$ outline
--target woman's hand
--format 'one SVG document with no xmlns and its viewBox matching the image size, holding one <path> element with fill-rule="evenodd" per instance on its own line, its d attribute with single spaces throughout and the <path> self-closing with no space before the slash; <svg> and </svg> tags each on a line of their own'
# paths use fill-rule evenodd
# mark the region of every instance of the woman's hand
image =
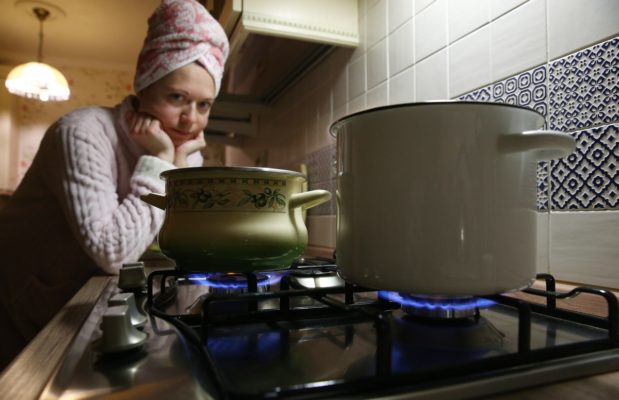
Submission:
<svg viewBox="0 0 619 400">
<path fill-rule="evenodd" d="M 180 168 L 187 167 L 187 158 L 189 155 L 206 147 L 206 143 L 205 141 L 203 132 L 201 132 L 193 139 L 189 140 L 181 145 L 175 149 L 174 161 L 174 165 Z"/>
<path fill-rule="evenodd" d="M 134 113 L 130 112 L 128 116 L 128 123 L 131 136 L 136 142 L 146 149 L 149 154 L 155 156 L 171 163 L 175 163 L 175 151 L 173 143 L 169 136 L 161 129 L 160 123 L 157 119 L 150 115 L 145 113 Z"/>
</svg>

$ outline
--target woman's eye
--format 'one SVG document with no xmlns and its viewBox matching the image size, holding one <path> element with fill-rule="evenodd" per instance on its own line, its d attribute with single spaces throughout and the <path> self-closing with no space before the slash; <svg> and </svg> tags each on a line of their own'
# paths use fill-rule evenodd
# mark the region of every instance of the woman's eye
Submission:
<svg viewBox="0 0 619 400">
<path fill-rule="evenodd" d="M 169 95 L 169 99 L 174 102 L 177 103 L 183 102 L 184 100 L 184 96 L 181 94 L 175 93 L 173 93 Z"/>
<path fill-rule="evenodd" d="M 211 103 L 207 101 L 202 101 L 204 102 L 198 102 L 198 108 L 201 110 L 206 111 L 210 109 L 211 105 Z"/>
</svg>

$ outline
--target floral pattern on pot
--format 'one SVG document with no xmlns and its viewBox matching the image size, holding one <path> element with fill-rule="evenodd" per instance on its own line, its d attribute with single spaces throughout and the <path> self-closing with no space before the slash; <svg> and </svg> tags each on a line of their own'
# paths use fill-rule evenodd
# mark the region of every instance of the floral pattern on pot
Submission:
<svg viewBox="0 0 619 400">
<path fill-rule="evenodd" d="M 273 191 L 270 187 L 265 187 L 263 192 L 255 194 L 248 190 L 243 191 L 246 196 L 238 202 L 237 206 L 241 207 L 249 203 L 253 204 L 257 208 L 262 208 L 267 207 L 271 209 L 278 209 L 286 207 L 286 196 L 281 193 L 279 189 L 274 189 Z"/>
<path fill-rule="evenodd" d="M 287 198 L 278 186 L 286 186 L 282 180 L 262 180 L 227 178 L 216 178 L 216 179 L 176 181 L 172 183 L 175 187 L 174 194 L 169 200 L 168 208 L 177 211 L 198 211 L 207 210 L 218 211 L 222 210 L 235 211 L 239 210 L 248 211 L 281 212 L 286 212 Z"/>
</svg>

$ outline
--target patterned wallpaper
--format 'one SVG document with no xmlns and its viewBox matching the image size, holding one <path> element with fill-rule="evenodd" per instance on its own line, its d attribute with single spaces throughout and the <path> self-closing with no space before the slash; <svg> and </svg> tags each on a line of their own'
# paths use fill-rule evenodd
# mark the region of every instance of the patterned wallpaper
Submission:
<svg viewBox="0 0 619 400">
<path fill-rule="evenodd" d="M 112 106 L 116 104 L 132 91 L 133 72 L 115 71 L 80 68 L 65 68 L 59 67 L 68 80 L 71 90 L 71 98 L 64 102 L 41 102 L 20 97 L 12 96 L 16 105 L 13 109 L 15 125 L 11 133 L 18 142 L 18 164 L 16 170 L 16 183 L 19 182 L 32 162 L 44 133 L 48 126 L 61 116 L 74 109 L 82 107 L 95 105 Z"/>
</svg>

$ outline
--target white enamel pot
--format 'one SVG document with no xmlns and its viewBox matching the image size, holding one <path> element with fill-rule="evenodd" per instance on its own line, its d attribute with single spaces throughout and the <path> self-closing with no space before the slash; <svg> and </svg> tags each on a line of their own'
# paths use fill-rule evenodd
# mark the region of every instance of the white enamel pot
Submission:
<svg viewBox="0 0 619 400">
<path fill-rule="evenodd" d="M 431 296 L 464 296 L 493 294 L 519 289 L 530 285 L 536 275 L 536 172 L 538 160 L 563 157 L 574 151 L 575 143 L 571 136 L 559 132 L 543 130 L 544 118 L 540 113 L 527 108 L 499 103 L 464 102 L 447 101 L 396 105 L 367 110 L 342 118 L 331 125 L 330 132 L 337 137 L 337 261 L 342 277 L 350 282 L 376 289 Z"/>
<path fill-rule="evenodd" d="M 159 246 L 164 254 L 175 260 L 179 269 L 206 272 L 245 272 L 286 268 L 306 249 L 308 234 L 302 215 L 303 211 L 328 201 L 332 194 L 324 190 L 304 191 L 306 176 L 298 172 L 271 168 L 233 167 L 196 167 L 164 171 L 161 175 L 166 181 L 166 194 L 148 194 L 141 197 L 143 201 L 166 211 L 165 219 L 158 236 Z"/>
</svg>

